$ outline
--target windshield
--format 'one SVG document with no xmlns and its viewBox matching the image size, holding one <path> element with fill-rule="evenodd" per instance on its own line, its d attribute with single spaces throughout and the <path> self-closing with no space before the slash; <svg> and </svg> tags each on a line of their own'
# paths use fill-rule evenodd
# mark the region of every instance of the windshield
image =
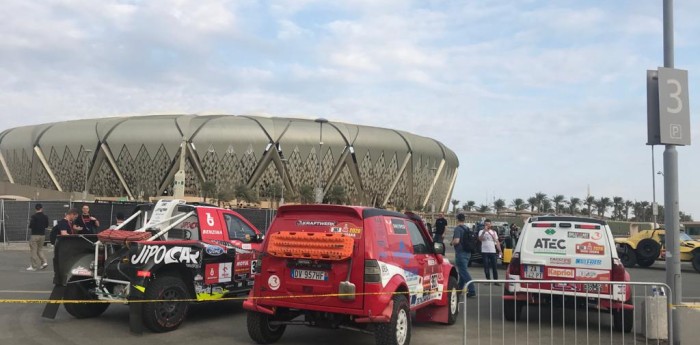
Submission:
<svg viewBox="0 0 700 345">
<path fill-rule="evenodd" d="M 693 240 L 688 234 L 684 232 L 680 232 L 680 241 L 693 241 Z"/>
</svg>

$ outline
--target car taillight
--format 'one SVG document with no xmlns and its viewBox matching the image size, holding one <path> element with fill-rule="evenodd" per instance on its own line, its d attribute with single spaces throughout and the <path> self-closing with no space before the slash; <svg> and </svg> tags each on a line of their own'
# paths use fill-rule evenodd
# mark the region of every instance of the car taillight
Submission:
<svg viewBox="0 0 700 345">
<path fill-rule="evenodd" d="M 377 260 L 365 260 L 365 283 L 377 283 L 381 282 L 381 269 Z"/>
<path fill-rule="evenodd" d="M 520 275 L 520 262 L 519 253 L 513 253 L 511 260 L 508 267 L 508 271 L 510 275 Z"/>
<path fill-rule="evenodd" d="M 615 258 L 613 261 L 611 276 L 611 281 L 625 281 L 625 273 L 626 273 L 625 269 L 623 265 L 619 259 Z"/>
<path fill-rule="evenodd" d="M 539 228 L 546 228 L 557 227 L 557 224 L 555 223 L 534 223 L 530 226 L 532 227 Z"/>
</svg>

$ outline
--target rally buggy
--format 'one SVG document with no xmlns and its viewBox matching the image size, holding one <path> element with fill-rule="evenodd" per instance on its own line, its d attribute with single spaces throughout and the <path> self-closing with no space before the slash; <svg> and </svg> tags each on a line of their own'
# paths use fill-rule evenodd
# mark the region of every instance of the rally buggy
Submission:
<svg viewBox="0 0 700 345">
<path fill-rule="evenodd" d="M 233 211 L 206 205 L 187 204 L 181 200 L 162 200 L 155 204 L 140 205 L 128 219 L 116 229 L 104 231 L 96 235 L 77 235 L 59 236 L 56 242 L 54 260 L 54 287 L 50 300 L 63 300 L 66 311 L 77 319 L 100 316 L 112 302 L 130 304 L 130 326 L 133 332 L 140 332 L 143 325 L 155 332 L 166 332 L 178 328 L 185 319 L 190 302 L 209 301 L 231 296 L 246 295 L 252 286 L 256 262 L 263 236 L 252 224 Z M 42 316 L 53 319 L 58 312 L 59 304 L 47 304 Z"/>
</svg>

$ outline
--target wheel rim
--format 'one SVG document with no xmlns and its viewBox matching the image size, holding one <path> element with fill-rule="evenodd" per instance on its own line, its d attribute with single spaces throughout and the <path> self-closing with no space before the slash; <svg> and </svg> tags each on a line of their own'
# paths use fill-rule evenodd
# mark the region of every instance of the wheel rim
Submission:
<svg viewBox="0 0 700 345">
<path fill-rule="evenodd" d="M 180 304 L 183 302 L 170 301 L 165 302 L 159 302 L 156 310 L 156 314 L 163 324 L 166 324 L 173 319 L 177 317 L 180 311 Z M 166 289 L 161 295 L 161 299 L 166 300 L 177 300 L 181 297 L 179 293 L 176 289 Z"/>
<path fill-rule="evenodd" d="M 396 335 L 397 343 L 401 345 L 405 343 L 407 337 L 408 331 L 408 318 L 405 309 L 400 309 L 397 316 Z"/>
<path fill-rule="evenodd" d="M 451 314 L 456 314 L 457 312 L 458 301 L 458 297 L 454 290 L 454 289 L 450 291 L 450 308 Z"/>
</svg>

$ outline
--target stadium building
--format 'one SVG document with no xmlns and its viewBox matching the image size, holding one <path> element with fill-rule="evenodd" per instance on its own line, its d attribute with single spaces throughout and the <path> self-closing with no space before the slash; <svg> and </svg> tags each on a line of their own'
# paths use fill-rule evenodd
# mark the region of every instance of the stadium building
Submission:
<svg viewBox="0 0 700 345">
<path fill-rule="evenodd" d="M 437 140 L 401 131 L 329 121 L 291 118 L 221 115 L 151 115 L 77 120 L 13 128 L 0 132 L 0 182 L 43 188 L 66 192 L 83 192 L 86 185 L 89 193 L 99 197 L 121 197 L 135 200 L 172 193 L 174 179 L 183 158 L 185 168 L 185 195 L 200 196 L 203 182 L 212 180 L 219 189 L 243 185 L 262 196 L 268 195 L 272 185 L 284 186 L 289 199 L 295 198 L 303 186 L 320 187 L 326 192 L 338 185 L 343 187 L 350 203 L 401 208 L 447 210 L 457 174 L 458 160 L 454 153 Z"/>
</svg>

